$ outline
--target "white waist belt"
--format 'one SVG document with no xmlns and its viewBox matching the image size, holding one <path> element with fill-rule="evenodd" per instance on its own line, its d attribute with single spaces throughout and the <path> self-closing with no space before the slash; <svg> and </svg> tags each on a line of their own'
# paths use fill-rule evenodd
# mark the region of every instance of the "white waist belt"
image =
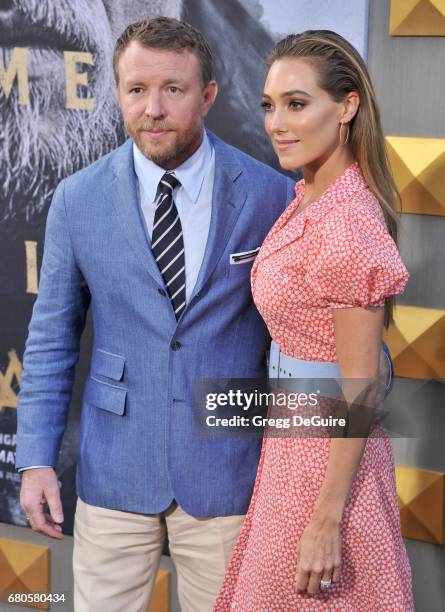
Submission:
<svg viewBox="0 0 445 612">
<path fill-rule="evenodd" d="M 270 386 L 285 389 L 289 392 L 300 393 L 316 393 L 322 396 L 335 398 L 341 396 L 341 386 L 340 381 L 341 377 L 339 364 L 335 362 L 326 362 L 301 360 L 292 358 L 282 353 L 276 342 L 272 341 L 270 349 L 269 364 L 269 376 Z"/>
<path fill-rule="evenodd" d="M 341 379 L 340 369 L 338 363 L 332 362 L 309 361 L 292 358 L 282 353 L 276 342 L 272 340 L 270 348 L 269 365 L 269 378 L 293 378 L 310 379 L 314 378 L 337 379 Z"/>
<path fill-rule="evenodd" d="M 292 358 L 282 353 L 276 342 L 272 340 L 270 349 L 268 375 L 270 379 L 299 379 L 302 381 L 310 379 L 329 379 L 332 383 L 337 380 L 340 381 L 341 377 L 340 367 L 337 362 L 331 362 L 309 361 Z M 386 371 L 384 393 L 385 399 L 390 392 L 393 384 L 393 364 L 386 345 L 383 342 L 382 354 L 384 361 L 384 367 Z"/>
</svg>

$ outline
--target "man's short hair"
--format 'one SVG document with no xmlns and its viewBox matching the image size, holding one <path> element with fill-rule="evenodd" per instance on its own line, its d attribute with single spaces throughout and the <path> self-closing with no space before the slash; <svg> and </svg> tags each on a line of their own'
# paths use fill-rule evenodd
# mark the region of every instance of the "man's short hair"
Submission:
<svg viewBox="0 0 445 612">
<path fill-rule="evenodd" d="M 213 57 L 211 49 L 201 32 L 188 23 L 172 18 L 161 16 L 154 18 L 145 17 L 141 20 L 128 25 L 116 42 L 113 55 L 113 68 L 117 85 L 119 83 L 118 64 L 121 55 L 133 40 L 140 42 L 143 46 L 148 48 L 170 50 L 180 52 L 187 49 L 194 53 L 200 63 L 201 80 L 204 88 L 213 77 Z"/>
</svg>

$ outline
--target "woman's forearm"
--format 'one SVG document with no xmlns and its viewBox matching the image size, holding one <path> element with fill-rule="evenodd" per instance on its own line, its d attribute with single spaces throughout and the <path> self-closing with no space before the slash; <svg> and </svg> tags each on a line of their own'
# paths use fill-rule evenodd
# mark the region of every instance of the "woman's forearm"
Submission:
<svg viewBox="0 0 445 612">
<path fill-rule="evenodd" d="M 324 481 L 319 494 L 314 510 L 313 516 L 322 521 L 328 520 L 339 523 L 348 498 L 349 493 L 360 462 L 366 442 L 366 438 L 333 438 L 331 441 L 329 458 Z"/>
<path fill-rule="evenodd" d="M 383 308 L 373 309 L 351 308 L 333 310 L 333 317 L 338 361 L 342 375 L 342 389 L 344 398 L 354 424 L 365 425 L 371 423 L 376 393 L 376 387 L 370 384 L 377 379 L 379 368 L 379 359 L 381 348 L 381 337 L 383 325 Z M 314 510 L 314 516 L 323 521 L 331 521 L 340 522 L 345 505 L 363 453 L 367 437 L 352 437 L 348 438 L 331 438 L 330 453 L 325 476 Z"/>
</svg>

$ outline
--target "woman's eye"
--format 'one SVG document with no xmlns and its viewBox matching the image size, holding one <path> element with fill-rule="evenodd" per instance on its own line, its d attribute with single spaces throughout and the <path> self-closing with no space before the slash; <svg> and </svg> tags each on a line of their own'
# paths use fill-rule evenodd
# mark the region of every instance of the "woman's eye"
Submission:
<svg viewBox="0 0 445 612">
<path fill-rule="evenodd" d="M 296 101 L 292 101 L 289 103 L 289 107 L 294 110 L 301 110 L 305 106 L 302 102 Z"/>
<path fill-rule="evenodd" d="M 261 108 L 262 107 L 264 111 L 267 111 L 271 109 L 271 104 L 267 102 L 263 101 L 261 104 Z"/>
</svg>

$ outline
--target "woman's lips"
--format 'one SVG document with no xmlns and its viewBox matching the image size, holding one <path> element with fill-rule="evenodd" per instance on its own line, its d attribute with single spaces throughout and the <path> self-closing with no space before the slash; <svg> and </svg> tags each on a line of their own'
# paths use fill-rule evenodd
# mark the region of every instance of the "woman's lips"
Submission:
<svg viewBox="0 0 445 612">
<path fill-rule="evenodd" d="M 285 150 L 300 142 L 301 141 L 294 139 L 296 140 L 279 140 L 281 141 L 275 140 L 276 149 L 280 150 Z"/>
</svg>

